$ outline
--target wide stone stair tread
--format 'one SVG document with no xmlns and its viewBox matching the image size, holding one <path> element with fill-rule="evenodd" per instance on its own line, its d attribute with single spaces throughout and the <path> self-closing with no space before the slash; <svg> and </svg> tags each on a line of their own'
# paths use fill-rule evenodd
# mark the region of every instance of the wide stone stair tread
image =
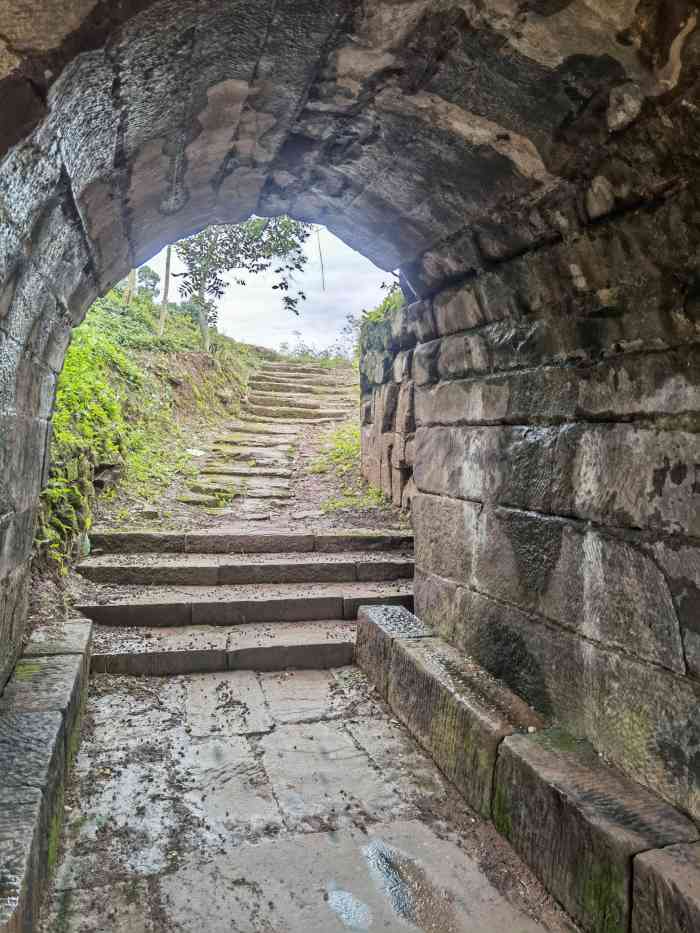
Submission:
<svg viewBox="0 0 700 933">
<path fill-rule="evenodd" d="M 348 530 L 308 532 L 281 531 L 267 532 L 248 532 L 230 531 L 225 528 L 184 533 L 180 532 L 142 530 L 138 531 L 124 531 L 97 526 L 92 530 L 91 537 L 93 551 L 123 554 L 172 553 L 241 555 L 291 553 L 329 553 L 357 551 L 413 550 L 413 535 L 412 531 L 390 530 L 382 531 Z"/>
<path fill-rule="evenodd" d="M 345 417 L 347 413 L 347 409 L 308 409 L 295 407 L 269 406 L 256 405 L 245 403 L 242 411 L 262 417 L 273 419 L 321 420 L 328 419 L 334 420 Z"/>
<path fill-rule="evenodd" d="M 249 382 L 249 390 L 253 392 L 273 392 L 278 393 L 288 391 L 295 393 L 308 393 L 333 396 L 348 396 L 354 393 L 355 386 L 335 383 L 327 383 L 316 381 L 307 383 L 274 378 L 253 377 Z"/>
<path fill-rule="evenodd" d="M 250 421 L 244 419 L 230 423 L 228 426 L 232 433 L 244 433 L 253 435 L 264 434 L 270 434 L 279 436 L 283 438 L 296 436 L 300 430 L 300 426 L 281 424 L 277 423 L 271 424 L 267 424 L 263 421 L 258 420 Z"/>
<path fill-rule="evenodd" d="M 215 443 L 221 443 L 247 447 L 256 446 L 288 452 L 294 451 L 294 444 L 298 434 L 281 435 L 259 432 L 255 434 L 234 431 L 219 434 L 215 439 Z"/>
<path fill-rule="evenodd" d="M 207 624 L 212 625 L 251 622 L 298 621 L 333 618 L 340 619 L 355 619 L 360 605 L 392 604 L 413 607 L 412 581 L 372 583 L 260 584 L 247 585 L 179 586 L 119 586 L 119 598 L 110 602 L 79 605 L 78 609 L 98 624 L 172 626 Z"/>
<path fill-rule="evenodd" d="M 92 671 L 116 674 L 179 674 L 237 669 L 282 670 L 289 667 L 317 669 L 351 663 L 354 649 L 356 626 L 355 621 L 323 620 L 302 622 L 246 623 L 234 626 L 188 626 L 154 629 L 142 627 L 128 628 L 105 626 L 97 627 L 92 656 Z"/>
<path fill-rule="evenodd" d="M 276 498 L 289 499 L 291 495 L 288 483 L 281 482 L 275 483 L 265 483 L 260 481 L 246 480 L 235 482 L 233 478 L 225 477 L 223 482 L 200 482 L 194 481 L 188 484 L 188 488 L 195 494 L 210 495 L 214 497 L 264 498 Z"/>
<path fill-rule="evenodd" d="M 230 464 L 217 461 L 207 461 L 200 470 L 200 476 L 210 476 L 214 478 L 231 476 L 244 478 L 249 477 L 265 477 L 287 479 L 292 477 L 292 470 L 282 467 L 268 466 L 252 467 L 234 463 Z"/>
<path fill-rule="evenodd" d="M 270 392 L 263 392 L 251 391 L 246 398 L 246 403 L 254 405 L 276 405 L 284 407 L 296 407 L 311 410 L 318 410 L 324 407 L 351 407 L 360 401 L 342 396 L 329 398 L 307 394 L 297 394 Z"/>
<path fill-rule="evenodd" d="M 78 566 L 78 572 L 95 583 L 122 584 L 187 584 L 207 586 L 215 585 L 257 583 L 372 582 L 413 578 L 413 558 L 397 552 L 388 551 L 350 552 L 332 553 L 321 555 L 295 552 L 248 555 L 198 554 L 165 553 L 159 554 L 111 554 L 89 557 Z"/>
</svg>

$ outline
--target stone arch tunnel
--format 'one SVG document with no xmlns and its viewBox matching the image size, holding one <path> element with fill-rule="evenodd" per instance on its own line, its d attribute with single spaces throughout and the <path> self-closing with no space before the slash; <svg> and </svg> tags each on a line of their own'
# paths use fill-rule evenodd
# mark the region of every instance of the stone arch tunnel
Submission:
<svg viewBox="0 0 700 933">
<path fill-rule="evenodd" d="M 376 0 L 184 0 L 175 4 L 161 0 L 48 0 L 38 5 L 0 0 L 0 683 L 8 677 L 22 640 L 36 504 L 44 477 L 54 388 L 71 332 L 95 297 L 166 243 L 208 224 L 283 213 L 324 225 L 387 271 L 399 267 L 410 304 L 391 324 L 370 332 L 362 363 L 365 472 L 397 497 L 412 496 L 417 558 L 416 612 L 533 704 L 591 742 L 606 758 L 693 816 L 700 817 L 700 350 L 699 34 L 696 4 L 682 0 Z"/>
</svg>

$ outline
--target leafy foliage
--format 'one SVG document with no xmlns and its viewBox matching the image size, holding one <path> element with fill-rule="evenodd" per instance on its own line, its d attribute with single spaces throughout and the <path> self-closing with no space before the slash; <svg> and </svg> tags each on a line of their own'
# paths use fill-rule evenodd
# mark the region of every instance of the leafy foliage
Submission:
<svg viewBox="0 0 700 933">
<path fill-rule="evenodd" d="M 271 287 L 282 292 L 282 303 L 286 309 L 298 314 L 298 304 L 307 297 L 300 289 L 293 294 L 291 288 L 294 274 L 302 271 L 308 259 L 302 246 L 313 230 L 310 225 L 283 216 L 271 219 L 252 218 L 242 224 L 228 225 L 214 225 L 176 244 L 176 251 L 186 270 L 176 276 L 182 278 L 180 293 L 184 299 L 194 303 L 198 310 L 201 331 L 206 346 L 206 328 L 216 322 L 216 301 L 222 298 L 226 288 L 225 273 L 238 271 L 235 281 L 242 286 L 247 283 L 242 273 L 254 274 L 272 271 L 276 277 L 276 283 Z"/>
<path fill-rule="evenodd" d="M 139 269 L 137 275 L 139 288 L 144 290 L 154 299 L 158 297 L 160 289 L 160 275 L 153 270 L 150 266 L 146 265 Z"/>
<path fill-rule="evenodd" d="M 134 498 L 150 501 L 171 483 L 177 473 L 190 470 L 186 438 L 178 422 L 173 384 L 169 377 L 175 360 L 194 355 L 201 360 L 198 332 L 190 317 L 174 304 L 162 337 L 157 337 L 158 310 L 151 292 L 142 288 L 129 306 L 118 289 L 94 303 L 82 325 L 75 329 L 58 384 L 54 414 L 49 483 L 42 496 L 37 545 L 63 568 L 67 559 L 80 553 L 81 541 L 90 527 L 95 500 L 94 475 L 106 470 L 122 476 L 122 489 Z M 197 409 L 211 407 L 216 388 L 235 384 L 250 363 L 245 348 L 217 334 L 208 368 L 199 363 L 197 377 L 189 387 Z"/>
</svg>

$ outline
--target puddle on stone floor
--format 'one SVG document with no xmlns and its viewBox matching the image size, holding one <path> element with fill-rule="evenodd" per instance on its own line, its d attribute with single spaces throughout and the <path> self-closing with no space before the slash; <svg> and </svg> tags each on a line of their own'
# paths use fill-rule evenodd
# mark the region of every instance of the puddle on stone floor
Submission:
<svg viewBox="0 0 700 933">
<path fill-rule="evenodd" d="M 419 929 L 433 933 L 459 933 L 452 899 L 448 891 L 438 888 L 431 883 L 424 868 L 417 862 L 398 850 L 389 846 L 379 838 L 362 849 L 374 881 L 387 897 L 395 914 Z"/>
</svg>

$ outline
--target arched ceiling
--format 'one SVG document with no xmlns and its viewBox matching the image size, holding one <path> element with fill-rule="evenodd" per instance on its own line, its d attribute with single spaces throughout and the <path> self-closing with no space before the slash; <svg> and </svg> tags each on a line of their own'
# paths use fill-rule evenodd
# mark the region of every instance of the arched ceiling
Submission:
<svg viewBox="0 0 700 933">
<path fill-rule="evenodd" d="M 684 80 L 683 61 L 698 58 L 694 47 L 695 7 L 681 0 L 479 0 L 475 3 L 432 0 L 206 0 L 102 2 L 98 0 L 0 0 L 0 144 L 7 154 L 0 168 L 0 205 L 6 221 L 5 241 L 34 239 L 58 203 L 79 230 L 96 291 L 100 291 L 167 242 L 211 222 L 235 222 L 252 214 L 282 213 L 321 223 L 384 268 L 412 268 L 446 243 L 497 254 L 495 227 L 545 206 L 545 223 L 562 230 L 580 174 L 591 173 L 602 143 L 637 117 L 645 103 L 673 93 Z M 469 245 L 458 237 L 469 230 Z"/>
</svg>

